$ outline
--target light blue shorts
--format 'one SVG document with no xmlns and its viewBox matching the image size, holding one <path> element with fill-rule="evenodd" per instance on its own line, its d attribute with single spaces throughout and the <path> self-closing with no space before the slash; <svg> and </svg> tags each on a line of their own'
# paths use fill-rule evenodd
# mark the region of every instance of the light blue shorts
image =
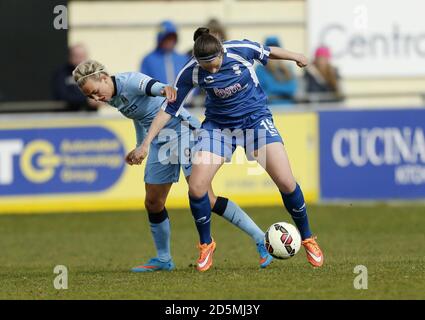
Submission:
<svg viewBox="0 0 425 320">
<path fill-rule="evenodd" d="M 189 127 L 183 125 L 175 130 L 168 128 L 161 130 L 160 134 L 155 138 L 151 144 L 145 170 L 144 179 L 145 183 L 152 184 L 165 184 L 179 182 L 180 168 L 182 168 L 185 177 L 190 176 L 192 165 L 190 159 L 191 150 L 195 143 L 193 132 Z"/>
</svg>

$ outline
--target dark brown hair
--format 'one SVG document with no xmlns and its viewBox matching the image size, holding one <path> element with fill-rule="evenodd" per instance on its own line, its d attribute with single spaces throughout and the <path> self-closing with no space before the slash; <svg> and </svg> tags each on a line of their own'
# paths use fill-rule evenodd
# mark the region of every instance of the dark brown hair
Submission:
<svg viewBox="0 0 425 320">
<path fill-rule="evenodd" d="M 220 41 L 214 36 L 209 33 L 209 28 L 201 27 L 196 30 L 193 38 L 195 42 L 194 45 L 193 53 L 196 58 L 200 58 L 207 57 L 212 55 L 221 53 L 223 52 L 223 48 Z"/>
</svg>

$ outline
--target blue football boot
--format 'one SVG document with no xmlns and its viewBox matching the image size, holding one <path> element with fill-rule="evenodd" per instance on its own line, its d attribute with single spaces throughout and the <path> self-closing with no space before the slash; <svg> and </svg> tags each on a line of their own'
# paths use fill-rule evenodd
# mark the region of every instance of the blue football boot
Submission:
<svg viewBox="0 0 425 320">
<path fill-rule="evenodd" d="M 257 250 L 260 256 L 260 266 L 261 268 L 265 268 L 272 262 L 273 258 L 269 253 L 265 247 L 264 243 L 259 243 L 255 246 L 257 246 Z"/>
<path fill-rule="evenodd" d="M 157 258 L 151 258 L 148 262 L 148 263 L 138 266 L 135 267 L 130 270 L 133 272 L 145 272 L 164 271 L 170 271 L 175 269 L 175 266 L 172 260 L 170 260 L 167 262 L 162 262 Z"/>
</svg>

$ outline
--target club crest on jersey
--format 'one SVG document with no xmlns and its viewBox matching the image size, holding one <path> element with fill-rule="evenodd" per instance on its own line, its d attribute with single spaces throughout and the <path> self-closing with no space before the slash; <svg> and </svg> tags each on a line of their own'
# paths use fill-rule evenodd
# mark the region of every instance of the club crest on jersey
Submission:
<svg viewBox="0 0 425 320">
<path fill-rule="evenodd" d="M 237 64 L 236 64 L 232 66 L 232 68 L 235 74 L 239 76 L 240 75 L 242 71 L 240 70 L 240 66 Z"/>
<path fill-rule="evenodd" d="M 214 78 L 212 76 L 208 76 L 204 78 L 204 80 L 206 84 L 210 84 L 214 82 Z"/>
</svg>

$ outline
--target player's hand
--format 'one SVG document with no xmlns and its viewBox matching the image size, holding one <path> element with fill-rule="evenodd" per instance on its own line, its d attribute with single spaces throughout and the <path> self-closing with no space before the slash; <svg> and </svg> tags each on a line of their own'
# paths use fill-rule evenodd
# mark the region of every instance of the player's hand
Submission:
<svg viewBox="0 0 425 320">
<path fill-rule="evenodd" d="M 130 165 L 136 164 L 134 163 L 133 162 L 133 157 L 135 149 L 134 149 L 128 153 L 125 158 L 126 163 Z"/>
<path fill-rule="evenodd" d="M 140 145 L 140 146 L 133 150 L 134 151 L 132 155 L 132 164 L 140 165 L 147 156 L 148 155 L 149 147 L 144 144 Z"/>
<path fill-rule="evenodd" d="M 176 89 L 170 86 L 166 86 L 161 92 L 162 95 L 165 96 L 168 102 L 171 103 L 175 102 L 177 96 L 177 92 Z"/>
<path fill-rule="evenodd" d="M 298 54 L 295 61 L 296 61 L 297 65 L 301 68 L 306 67 L 308 64 L 308 60 L 304 55 L 300 54 Z"/>
</svg>

